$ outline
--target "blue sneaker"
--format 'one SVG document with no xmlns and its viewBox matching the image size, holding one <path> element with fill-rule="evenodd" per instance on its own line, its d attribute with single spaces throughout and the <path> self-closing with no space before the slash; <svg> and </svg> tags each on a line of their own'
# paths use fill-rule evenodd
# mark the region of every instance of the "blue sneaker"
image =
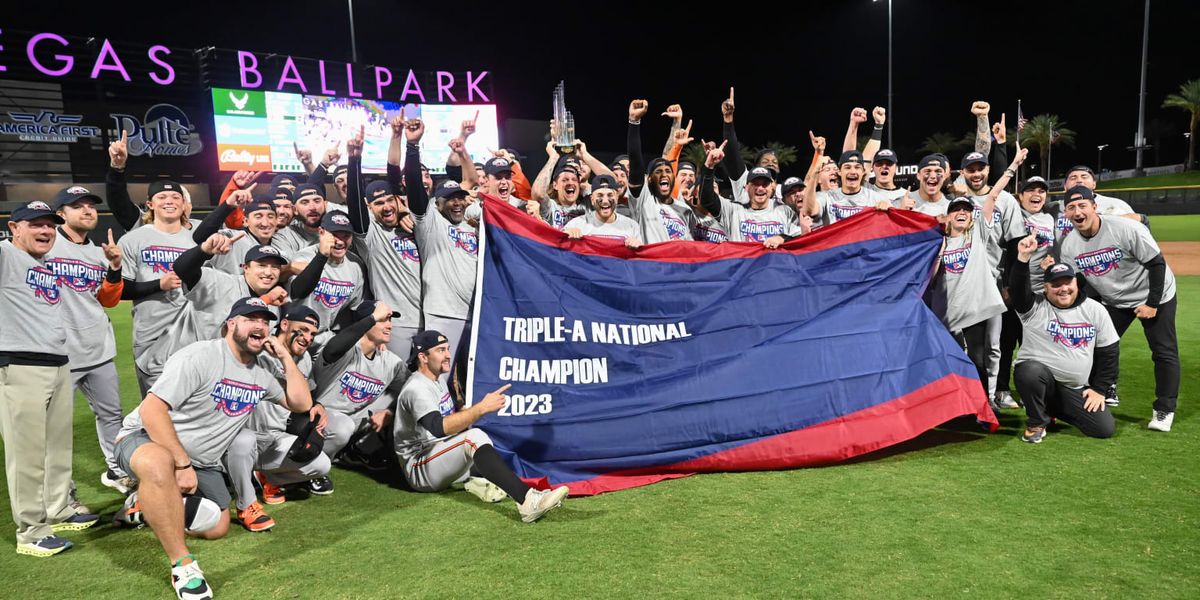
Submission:
<svg viewBox="0 0 1200 600">
<path fill-rule="evenodd" d="M 17 554 L 32 556 L 42 558 L 55 555 L 71 548 L 74 545 L 66 539 L 53 535 L 47 536 L 36 542 L 30 543 L 18 543 L 16 549 Z"/>
<path fill-rule="evenodd" d="M 96 514 L 91 514 L 84 513 L 80 514 L 75 514 L 60 522 L 51 524 L 51 528 L 54 532 L 67 531 L 78 531 L 87 529 L 96 524 L 99 520 L 100 516 Z"/>
</svg>

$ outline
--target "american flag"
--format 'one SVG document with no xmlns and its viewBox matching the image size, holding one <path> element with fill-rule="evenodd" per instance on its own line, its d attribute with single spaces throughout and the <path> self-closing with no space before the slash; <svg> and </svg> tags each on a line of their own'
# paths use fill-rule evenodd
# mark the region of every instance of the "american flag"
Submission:
<svg viewBox="0 0 1200 600">
<path fill-rule="evenodd" d="M 1026 118 L 1023 115 L 1022 109 L 1019 104 L 1018 109 L 1017 130 L 1018 132 L 1023 131 L 1028 122 Z"/>
</svg>

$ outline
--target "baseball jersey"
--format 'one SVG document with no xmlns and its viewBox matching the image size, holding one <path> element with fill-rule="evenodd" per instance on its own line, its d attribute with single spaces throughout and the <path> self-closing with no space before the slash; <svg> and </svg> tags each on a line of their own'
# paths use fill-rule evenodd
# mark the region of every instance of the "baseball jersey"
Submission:
<svg viewBox="0 0 1200 600">
<path fill-rule="evenodd" d="M 225 254 L 214 255 L 206 264 L 211 267 L 225 273 L 238 276 L 242 275 L 242 268 L 246 253 L 251 249 L 260 245 L 256 238 L 247 231 L 245 235 L 233 243 L 229 252 Z M 219 232 L 227 237 L 232 237 L 240 232 L 228 229 L 223 229 Z M 274 240 L 268 240 L 267 245 L 274 245 Z M 284 252 L 284 258 L 292 256 Z"/>
<path fill-rule="evenodd" d="M 386 392 L 394 396 L 400 391 L 409 376 L 408 368 L 401 359 L 385 347 L 378 348 L 373 357 L 367 357 L 357 342 L 348 352 L 332 363 L 325 362 L 324 355 L 320 353 L 315 360 L 313 376 L 316 383 L 314 401 L 319 402 L 329 410 L 352 416 L 362 412 Z"/>
<path fill-rule="evenodd" d="M 415 235 L 399 227 L 387 228 L 372 220 L 365 235 L 358 236 L 360 254 L 365 260 L 372 275 L 370 283 L 374 297 L 384 302 L 402 315 L 394 322 L 400 326 L 415 327 L 420 323 L 421 298 L 420 255 Z"/>
<path fill-rule="evenodd" d="M 170 406 L 169 415 L 180 443 L 196 467 L 219 468 L 221 459 L 258 405 L 263 402 L 283 403 L 286 393 L 271 373 L 263 355 L 259 355 L 251 364 L 244 364 L 236 359 L 225 338 L 193 343 L 174 354 L 168 361 L 162 374 L 149 391 Z M 139 410 L 135 408 L 124 420 L 117 440 L 144 428 Z"/>
<path fill-rule="evenodd" d="M 611 223 L 601 221 L 594 211 L 583 215 L 575 217 L 565 224 L 564 229 L 579 229 L 584 236 L 616 239 L 624 241 L 632 238 L 640 240 L 641 230 L 633 219 L 619 214 L 614 211 L 615 220 Z"/>
<path fill-rule="evenodd" d="M 361 266 L 346 257 L 336 264 L 331 257 L 326 263 L 314 291 L 307 297 L 293 299 L 313 309 L 320 319 L 319 333 L 330 330 L 338 313 L 345 308 L 357 306 L 361 302 L 365 279 Z M 318 251 L 318 247 L 314 245 L 301 250 L 293 260 L 297 262 L 311 263 Z"/>
<path fill-rule="evenodd" d="M 949 199 L 944 196 L 936 201 L 927 201 L 918 196 L 916 198 L 916 205 L 913 210 L 920 213 L 935 217 L 946 215 L 949 205 Z"/>
<path fill-rule="evenodd" d="M 816 193 L 816 201 L 825 224 L 829 225 L 848 218 L 876 205 L 882 201 L 892 202 L 888 198 L 864 186 L 860 191 L 854 194 L 847 194 L 838 189 L 834 189 Z"/>
<path fill-rule="evenodd" d="M 566 206 L 560 205 L 557 201 L 547 197 L 540 204 L 540 209 L 543 220 L 548 224 L 558 230 L 564 229 L 568 221 L 585 214 L 587 209 L 581 204 Z"/>
<path fill-rule="evenodd" d="M 413 214 L 416 226 L 414 233 L 421 253 L 423 310 L 429 314 L 460 319 L 467 319 L 470 304 L 474 295 L 479 246 L 477 230 L 464 221 L 454 225 L 431 204 L 424 215 Z"/>
<path fill-rule="evenodd" d="M 269 403 L 258 407 L 252 414 L 248 426 L 252 429 L 259 432 L 282 432 L 286 430 L 291 411 L 277 404 Z M 264 352 L 262 355 L 270 372 L 282 388 L 286 389 L 286 375 L 282 362 L 278 359 Z M 306 352 L 299 357 L 293 357 L 299 370 L 308 380 L 310 390 L 314 389 L 315 385 L 311 378 L 313 364 L 311 356 Z"/>
<path fill-rule="evenodd" d="M 692 240 L 691 232 L 694 228 L 696 217 L 690 206 L 678 199 L 669 204 L 662 203 L 650 192 L 650 184 L 648 183 L 641 188 L 641 192 L 630 200 L 633 218 L 642 230 L 642 241 L 648 244 L 669 241 Z"/>
<path fill-rule="evenodd" d="M 5 318 L 0 327 L 0 352 L 38 353 L 59 356 L 68 356 L 66 351 L 67 335 L 62 316 L 62 291 L 59 276 L 47 266 L 45 257 L 36 258 L 15 246 L 8 239 L 0 242 L 0 314 Z"/>
<path fill-rule="evenodd" d="M 123 235 L 119 241 L 123 254 L 122 278 L 136 282 L 156 281 L 173 270 L 174 261 L 185 251 L 194 246 L 191 229 L 181 228 L 177 233 L 166 233 L 151 225 L 137 228 Z M 178 318 L 185 303 L 183 287 L 165 292 L 161 291 L 133 302 L 133 351 L 136 359 Z"/>
<path fill-rule="evenodd" d="M 990 229 L 977 220 L 965 234 L 957 237 L 947 237 L 941 254 L 947 299 L 945 322 L 951 332 L 957 331 L 986 320 L 1005 311 L 1004 303 L 993 277 L 987 254 L 987 246 L 990 234 Z"/>
<path fill-rule="evenodd" d="M 60 229 L 50 252 L 45 257 L 45 266 L 57 275 L 61 298 L 61 316 L 66 333 L 66 351 L 72 370 L 79 370 L 97 366 L 113 359 L 116 353 L 115 338 L 111 322 L 96 296 L 104 281 L 108 268 L 108 261 L 102 248 L 88 239 L 82 244 L 73 243 Z"/>
<path fill-rule="evenodd" d="M 273 237 L 271 245 L 277 248 L 287 257 L 293 257 L 302 249 L 319 242 L 319 234 L 306 232 L 300 227 L 296 225 L 297 221 L 293 220 L 289 226 L 278 229 Z"/>
<path fill-rule="evenodd" d="M 1093 288 L 1099 293 L 1105 304 L 1116 308 L 1129 309 L 1144 304 L 1149 297 L 1149 272 L 1142 264 L 1160 254 L 1161 250 L 1147 229 L 1142 225 L 1124 217 L 1100 216 L 1100 229 L 1092 238 L 1085 238 L 1076 230 L 1066 235 L 1061 244 L 1060 254 L 1062 261 L 1070 260 Z M 1176 285 L 1173 273 L 1168 265 L 1166 270 L 1160 303 L 1166 303 L 1175 297 Z"/>
<path fill-rule="evenodd" d="M 721 211 L 720 222 L 732 241 L 762 242 L 768 238 L 779 235 L 798 236 L 802 231 L 796 221 L 796 216 L 792 209 L 782 204 L 757 210 L 721 198 Z"/>
<path fill-rule="evenodd" d="M 1018 239 L 1026 235 L 1019 202 L 1008 191 L 1001 191 L 998 195 L 994 204 L 988 247 L 988 254 L 994 277 L 998 276 L 1003 244 L 1013 239 Z M 973 213 L 973 220 L 982 222 L 982 208 L 986 200 L 986 195 L 970 197 L 975 206 Z"/>
<path fill-rule="evenodd" d="M 728 232 L 718 219 L 707 213 L 703 214 L 694 211 L 696 222 L 692 234 L 695 240 L 713 243 L 721 243 L 729 240 L 730 237 Z"/>
<path fill-rule="evenodd" d="M 432 379 L 420 373 L 415 373 L 405 384 L 399 395 L 393 427 L 395 450 L 399 458 L 406 462 L 421 453 L 427 447 L 439 439 L 421 425 L 418 420 L 427 414 L 436 411 L 444 417 L 454 414 L 455 408 L 446 384 L 439 379 Z"/>
<path fill-rule="evenodd" d="M 1094 300 L 1087 298 L 1075 306 L 1067 308 L 1057 308 L 1043 297 L 1035 297 L 1034 306 L 1027 312 L 1018 314 L 1023 328 L 1023 339 L 1015 364 L 1026 362 L 1038 362 L 1049 369 L 1058 383 L 1074 389 L 1085 387 L 1088 383 L 1093 363 L 1094 352 L 1097 347 L 1104 347 L 1119 342 L 1119 337 L 1105 308 Z"/>
</svg>

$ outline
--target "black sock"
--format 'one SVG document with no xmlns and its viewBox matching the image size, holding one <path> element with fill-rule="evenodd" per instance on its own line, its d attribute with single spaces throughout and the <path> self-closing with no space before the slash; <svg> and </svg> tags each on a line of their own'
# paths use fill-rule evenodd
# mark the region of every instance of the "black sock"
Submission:
<svg viewBox="0 0 1200 600">
<path fill-rule="evenodd" d="M 530 488 L 505 464 L 503 460 L 491 445 L 487 444 L 477 448 L 474 454 L 474 464 L 480 474 L 485 478 L 502 489 L 519 504 L 523 503 L 527 493 Z"/>
</svg>

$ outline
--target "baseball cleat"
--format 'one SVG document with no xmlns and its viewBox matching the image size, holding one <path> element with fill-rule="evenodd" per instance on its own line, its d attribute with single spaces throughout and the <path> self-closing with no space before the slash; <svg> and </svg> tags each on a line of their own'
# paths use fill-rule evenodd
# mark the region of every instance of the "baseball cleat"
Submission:
<svg viewBox="0 0 1200 600">
<path fill-rule="evenodd" d="M 113 489 L 127 496 L 136 488 L 136 483 L 130 476 L 121 476 L 111 469 L 109 469 L 105 472 L 101 474 L 100 480 L 103 485 Z"/>
<path fill-rule="evenodd" d="M 207 584 L 202 571 L 192 555 L 188 554 L 174 565 L 171 570 L 171 582 L 179 600 L 211 600 L 213 596 L 211 589 Z M 180 564 L 186 560 L 186 564 Z"/>
<path fill-rule="evenodd" d="M 145 524 L 138 500 L 138 495 L 135 489 L 126 499 L 122 508 L 118 510 L 114 516 L 114 526 L 128 528 L 140 528 L 145 526 Z"/>
<path fill-rule="evenodd" d="M 1155 410 L 1151 420 L 1148 425 L 1148 429 L 1164 432 L 1170 432 L 1173 422 L 1174 412 L 1170 412 Z"/>
<path fill-rule="evenodd" d="M 88 529 L 97 523 L 100 518 L 98 514 L 74 514 L 60 522 L 51 524 L 51 528 L 53 532 L 68 531 L 78 531 Z"/>
<path fill-rule="evenodd" d="M 465 490 L 485 502 L 492 503 L 500 502 L 508 497 L 507 493 L 493 483 L 482 477 L 471 477 L 465 482 L 464 487 Z"/>
<path fill-rule="evenodd" d="M 523 522 L 531 523 L 541 518 L 546 513 L 560 506 L 569 493 L 568 486 L 561 486 L 552 490 L 545 491 L 529 489 L 524 502 L 518 507 Z"/>
<path fill-rule="evenodd" d="M 325 496 L 330 495 L 334 492 L 334 486 L 331 479 L 327 476 L 310 480 L 309 485 L 309 489 L 312 494 Z"/>
<path fill-rule="evenodd" d="M 277 505 L 286 502 L 286 497 L 283 488 L 268 482 L 265 475 L 260 471 L 255 473 L 262 490 L 263 503 L 270 505 Z"/>
<path fill-rule="evenodd" d="M 252 532 L 259 532 L 266 531 L 275 526 L 275 520 L 266 513 L 259 502 L 255 501 L 245 509 L 238 510 L 237 516 L 242 525 L 248 530 Z"/>
</svg>

